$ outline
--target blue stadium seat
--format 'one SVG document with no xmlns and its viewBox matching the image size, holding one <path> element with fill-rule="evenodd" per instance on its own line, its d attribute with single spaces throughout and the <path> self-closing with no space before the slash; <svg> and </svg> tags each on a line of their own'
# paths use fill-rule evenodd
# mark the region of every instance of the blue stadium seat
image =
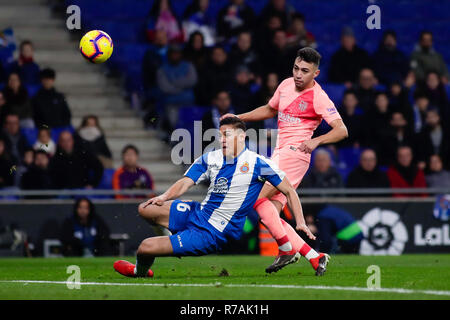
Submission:
<svg viewBox="0 0 450 320">
<path fill-rule="evenodd" d="M 41 89 L 41 85 L 40 84 L 34 85 L 28 85 L 30 84 L 26 85 L 26 88 L 29 96 L 31 97 L 35 96 L 37 92 Z"/>
<path fill-rule="evenodd" d="M 347 167 L 351 170 L 357 166 L 359 162 L 360 155 L 362 151 L 360 148 L 346 147 L 344 148 L 340 148 L 338 151 L 339 162 L 341 163 L 345 163 Z"/>
<path fill-rule="evenodd" d="M 328 95 L 331 100 L 337 105 L 340 105 L 345 91 L 346 89 L 345 85 L 341 84 L 327 83 L 325 83 L 321 85 L 323 89 Z"/>
<path fill-rule="evenodd" d="M 104 169 L 103 175 L 100 184 L 95 188 L 98 189 L 112 189 L 112 182 L 115 169 L 111 168 L 108 168 Z"/>
<path fill-rule="evenodd" d="M 21 133 L 25 138 L 31 147 L 32 146 L 37 142 L 38 129 L 36 128 L 21 128 L 20 131 Z"/>
</svg>

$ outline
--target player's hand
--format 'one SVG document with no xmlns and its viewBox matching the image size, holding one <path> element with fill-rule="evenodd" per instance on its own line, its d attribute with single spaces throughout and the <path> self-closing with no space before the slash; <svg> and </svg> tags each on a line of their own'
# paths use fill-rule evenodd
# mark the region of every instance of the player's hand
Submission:
<svg viewBox="0 0 450 320">
<path fill-rule="evenodd" d="M 220 117 L 219 121 L 220 121 L 226 118 L 231 117 L 237 117 L 237 115 L 230 113 L 228 113 Z"/>
<path fill-rule="evenodd" d="M 143 208 L 145 208 L 150 205 L 152 204 L 156 205 L 161 206 L 163 205 L 166 200 L 167 202 L 167 198 L 164 194 L 159 196 L 158 196 L 150 199 L 145 202 Z"/>
<path fill-rule="evenodd" d="M 299 149 L 301 151 L 307 153 L 312 153 L 312 151 L 316 149 L 320 142 L 314 139 L 310 139 L 312 140 L 307 140 L 300 144 Z"/>
<path fill-rule="evenodd" d="M 305 232 L 308 237 L 312 240 L 316 240 L 316 238 L 310 230 L 306 224 L 297 224 L 296 229 L 296 230 Z"/>
</svg>

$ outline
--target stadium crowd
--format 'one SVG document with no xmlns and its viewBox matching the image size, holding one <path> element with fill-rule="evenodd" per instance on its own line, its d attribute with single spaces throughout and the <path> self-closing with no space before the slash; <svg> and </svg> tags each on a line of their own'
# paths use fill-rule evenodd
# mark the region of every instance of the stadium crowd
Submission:
<svg viewBox="0 0 450 320">
<path fill-rule="evenodd" d="M 343 27 L 340 37 L 340 48 L 330 56 L 327 74 L 319 82 L 325 88 L 343 88 L 342 98 L 334 101 L 349 131 L 349 138 L 337 144 L 321 148 L 314 153 L 311 167 L 300 188 L 450 187 L 450 130 L 449 126 L 450 110 L 447 94 L 449 75 L 446 62 L 433 46 L 433 34 L 425 30 L 419 34 L 415 51 L 407 53 L 398 49 L 395 29 L 385 31 L 377 50 L 371 55 L 358 44 L 351 27 Z M 218 128 L 219 117 L 227 112 L 242 113 L 267 103 L 281 81 L 291 75 L 292 65 L 298 49 L 307 46 L 320 49 L 320 45 L 307 27 L 308 17 L 299 12 L 285 0 L 270 0 L 258 16 L 244 0 L 232 0 L 220 10 L 216 19 L 208 14 L 209 0 L 193 0 L 181 18 L 176 17 L 169 0 L 156 0 L 149 12 L 145 37 L 149 45 L 142 62 L 142 104 L 146 114 L 144 121 L 148 126 L 154 126 L 167 141 L 172 131 L 179 124 L 178 113 L 181 106 L 199 106 L 206 109 L 203 118 L 203 129 Z M 18 60 L 0 54 L 0 119 L 2 126 L 0 137 L 0 188 L 14 186 L 24 189 L 75 188 L 94 188 L 99 186 L 104 169 L 112 167 L 112 155 L 96 115 L 86 116 L 76 131 L 71 125 L 71 112 L 63 94 L 55 89 L 55 70 L 41 68 L 33 60 L 33 41 L 23 41 L 19 47 Z M 132 145 L 123 149 L 124 166 L 116 171 L 112 188 L 152 188 L 153 182 L 149 173 L 145 170 L 143 184 L 137 185 L 133 176 L 139 151 Z M 276 118 L 248 125 L 252 128 L 276 128 Z M 25 133 L 34 128 L 39 129 L 36 141 L 31 144 Z M 0 43 L 0 50 L 15 44 L 4 34 Z M 329 130 L 323 122 L 315 134 Z"/>
</svg>

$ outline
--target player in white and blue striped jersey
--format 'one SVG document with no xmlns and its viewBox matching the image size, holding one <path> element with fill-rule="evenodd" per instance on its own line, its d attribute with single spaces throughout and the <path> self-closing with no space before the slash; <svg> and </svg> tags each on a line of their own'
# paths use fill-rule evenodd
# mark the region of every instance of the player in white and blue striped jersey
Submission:
<svg viewBox="0 0 450 320">
<path fill-rule="evenodd" d="M 153 272 L 149 269 L 157 256 L 182 256 L 203 255 L 218 252 L 229 239 L 240 239 L 246 216 L 251 210 L 265 182 L 269 182 L 285 195 L 296 219 L 311 239 L 316 239 L 305 225 L 300 201 L 297 194 L 283 173 L 274 162 L 249 150 L 245 146 L 245 124 L 235 116 L 221 121 L 220 126 L 222 149 L 206 153 L 197 159 L 185 173 L 183 177 L 170 187 L 164 194 L 153 198 L 139 205 L 139 212 L 142 217 L 151 223 L 166 227 L 172 232 L 171 236 L 154 237 L 145 239 L 138 248 L 136 266 L 124 260 L 116 261 L 114 265 L 115 270 L 126 276 L 135 277 L 153 276 Z M 183 194 L 192 186 L 204 180 L 210 181 L 206 197 L 202 202 L 175 200 Z M 299 260 L 297 255 L 293 261 Z"/>
</svg>

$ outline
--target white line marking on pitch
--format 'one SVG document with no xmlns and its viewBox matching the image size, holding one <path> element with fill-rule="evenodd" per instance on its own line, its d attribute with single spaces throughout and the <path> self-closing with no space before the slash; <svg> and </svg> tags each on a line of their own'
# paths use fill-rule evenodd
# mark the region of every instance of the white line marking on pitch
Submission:
<svg viewBox="0 0 450 320">
<path fill-rule="evenodd" d="M 375 292 L 381 292 L 405 294 L 418 294 L 433 295 L 450 296 L 450 291 L 428 290 L 416 290 L 400 288 L 388 288 L 372 289 L 360 287 L 327 286 L 301 285 L 288 285 L 266 284 L 233 284 L 211 283 L 202 284 L 188 283 L 185 284 L 181 283 L 135 283 L 87 282 L 75 282 L 57 281 L 35 280 L 0 280 L 0 282 L 7 283 L 42 284 L 62 284 L 67 285 L 68 283 L 72 285 L 81 284 L 79 285 L 100 286 L 143 286 L 166 287 L 229 287 L 252 288 L 270 288 L 293 289 L 329 290 L 344 291 Z"/>
</svg>

